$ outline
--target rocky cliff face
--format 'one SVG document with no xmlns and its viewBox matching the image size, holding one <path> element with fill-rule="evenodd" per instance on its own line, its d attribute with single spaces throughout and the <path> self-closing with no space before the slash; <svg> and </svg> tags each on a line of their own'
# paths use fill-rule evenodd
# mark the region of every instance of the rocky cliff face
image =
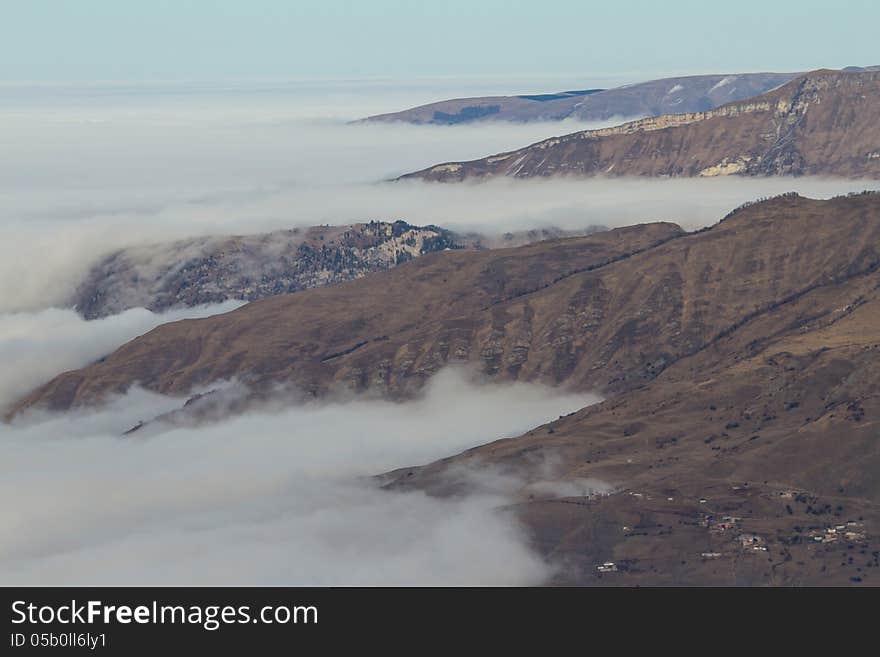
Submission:
<svg viewBox="0 0 880 657">
<path fill-rule="evenodd" d="M 880 159 L 874 155 L 880 150 L 880 72 L 819 71 L 797 78 L 780 88 L 749 100 L 730 103 L 709 111 L 669 115 L 645 119 L 602 130 L 586 131 L 549 139 L 518 150 L 468 162 L 444 163 L 400 178 L 447 182 L 498 176 L 524 177 L 571 176 L 645 176 L 792 175 L 827 175 L 880 178 Z"/>
<path fill-rule="evenodd" d="M 173 307 L 217 303 L 230 299 L 253 300 L 362 277 L 372 272 L 380 271 L 425 254 L 463 246 L 466 241 L 439 227 L 415 227 L 399 220 L 393 223 L 373 222 L 349 226 L 296 229 L 249 236 L 197 238 L 172 243 L 126 249 L 110 255 L 95 265 L 70 302 L 88 320 L 136 307 L 159 311 Z"/>
<path fill-rule="evenodd" d="M 575 119 L 583 121 L 606 121 L 613 118 L 658 115 L 705 111 L 726 103 L 758 95 L 786 83 L 798 74 L 794 73 L 753 73 L 737 74 L 676 77 L 650 81 L 607 90 L 568 91 L 552 94 L 467 98 L 442 101 L 398 112 L 370 117 L 364 120 L 371 122 L 401 121 L 410 123 L 448 125 L 489 120 L 522 121 Z"/>
</svg>

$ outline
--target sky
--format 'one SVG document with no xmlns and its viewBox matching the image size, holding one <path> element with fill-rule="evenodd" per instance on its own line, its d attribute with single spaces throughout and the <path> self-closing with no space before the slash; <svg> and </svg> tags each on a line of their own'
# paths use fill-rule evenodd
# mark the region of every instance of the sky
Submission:
<svg viewBox="0 0 880 657">
<path fill-rule="evenodd" d="M 444 0 L 440 2 L 389 0 L 39 0 L 0 0 L 0 82 L 32 82 L 396 78 L 435 76 L 556 76 L 572 82 L 635 81 L 655 74 L 795 70 L 877 64 L 876 27 L 880 22 L 880 4 L 873 0 L 818 1 L 814 0 L 741 0 L 719 4 L 682 0 L 662 3 L 645 1 L 591 2 L 580 0 Z"/>
</svg>

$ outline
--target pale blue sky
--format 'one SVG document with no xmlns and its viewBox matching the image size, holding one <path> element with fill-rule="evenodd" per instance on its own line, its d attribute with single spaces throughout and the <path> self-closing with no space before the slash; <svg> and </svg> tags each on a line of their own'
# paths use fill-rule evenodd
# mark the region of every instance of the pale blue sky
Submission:
<svg viewBox="0 0 880 657">
<path fill-rule="evenodd" d="M 606 74 L 637 78 L 653 73 L 730 72 L 753 70 L 803 70 L 821 67 L 880 64 L 877 31 L 880 20 L 878 0 L 730 0 L 723 2 L 681 0 L 592 2 L 580 0 L 435 0 L 428 2 L 393 0 L 13 0 L 0 0 L 0 81 L 191 80 L 297 78 L 408 78 L 426 76 L 520 76 L 573 74 L 585 78 Z"/>
</svg>

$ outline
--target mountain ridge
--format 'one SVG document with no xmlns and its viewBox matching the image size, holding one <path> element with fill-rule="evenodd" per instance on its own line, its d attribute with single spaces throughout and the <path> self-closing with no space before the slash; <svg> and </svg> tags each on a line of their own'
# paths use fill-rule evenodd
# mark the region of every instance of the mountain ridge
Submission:
<svg viewBox="0 0 880 657">
<path fill-rule="evenodd" d="M 848 72 L 822 70 L 801 76 L 768 93 L 745 100 L 728 103 L 710 111 L 647 118 L 612 127 L 549 138 L 520 149 L 465 162 L 445 162 L 395 179 L 449 182 L 503 176 L 516 177 L 581 176 L 640 176 L 683 177 L 733 175 L 827 175 L 880 178 L 880 132 L 875 112 L 880 96 L 880 71 Z"/>
<path fill-rule="evenodd" d="M 645 383 L 511 439 L 499 440 L 426 465 L 399 469 L 378 478 L 389 490 L 414 490 L 443 498 L 479 490 L 481 471 L 506 479 L 514 500 L 508 508 L 531 535 L 533 548 L 558 569 L 550 583 L 568 585 L 877 585 L 880 548 L 880 422 L 880 243 L 875 229 L 880 220 L 877 194 L 831 203 L 828 219 L 846 221 L 854 233 L 871 223 L 874 236 L 854 251 L 855 261 L 749 314 L 698 349 L 681 357 Z M 792 198 L 778 206 L 798 228 L 804 204 Z M 542 484 L 551 476 L 559 493 L 547 495 Z M 600 485 L 608 494 L 576 493 Z"/>
<path fill-rule="evenodd" d="M 94 401 L 138 383 L 158 392 L 184 394 L 198 386 L 233 377 L 258 387 L 285 381 L 317 394 L 339 385 L 396 396 L 409 394 L 448 362 L 475 362 L 490 378 L 534 380 L 615 394 L 643 384 L 679 358 L 710 343 L 767 307 L 876 257 L 877 222 L 860 219 L 861 233 L 822 222 L 826 207 L 880 206 L 874 194 L 830 201 L 813 201 L 792 195 L 756 204 L 734 213 L 710 229 L 688 234 L 671 224 L 647 224 L 576 238 L 553 240 L 524 247 L 486 251 L 462 250 L 431 254 L 362 279 L 257 301 L 228 314 L 160 326 L 84 370 L 63 374 L 24 399 L 14 410 L 45 404 L 57 410 Z M 797 223 L 810 227 L 782 236 L 772 215 L 790 216 L 792 207 L 800 208 Z M 773 275 L 755 278 L 754 266 L 775 260 Z M 733 278 L 724 273 L 727 266 L 739 273 Z M 745 297 L 739 278 L 748 283 Z"/>
<path fill-rule="evenodd" d="M 440 101 L 402 111 L 367 117 L 359 122 L 403 122 L 419 124 L 453 125 L 490 120 L 500 120 L 518 122 L 574 119 L 587 122 L 608 120 L 616 117 L 655 116 L 677 111 L 690 112 L 710 109 L 724 103 L 757 95 L 785 83 L 799 73 L 747 73 L 743 74 L 722 74 L 672 77 L 631 84 L 609 89 L 593 89 L 544 94 L 463 98 Z"/>
<path fill-rule="evenodd" d="M 280 293 L 288 293 L 363 276 L 370 272 L 383 270 L 421 255 L 449 248 L 462 248 L 466 242 L 449 231 L 435 226 L 414 226 L 402 221 L 390 222 L 373 222 L 341 226 L 319 226 L 276 231 L 265 234 L 195 238 L 160 244 L 131 247 L 113 252 L 94 263 L 69 302 L 85 319 L 97 319 L 139 306 L 157 313 L 171 308 L 222 302 L 231 299 L 251 301 Z"/>
<path fill-rule="evenodd" d="M 466 360 L 472 349 L 470 333 L 491 331 L 493 309 L 529 293 L 544 289 L 578 272 L 594 270 L 685 233 L 678 226 L 659 222 L 505 249 L 483 250 L 467 249 L 428 254 L 387 271 L 399 274 L 376 281 L 376 275 L 290 294 L 273 296 L 246 305 L 247 313 L 215 315 L 206 323 L 185 321 L 162 325 L 80 372 L 65 373 L 14 409 L 14 413 L 39 402 L 44 394 L 50 408 L 57 409 L 96 402 L 105 395 L 122 392 L 135 382 L 158 391 L 185 395 L 195 386 L 235 377 L 259 388 L 285 380 L 317 395 L 339 384 L 365 390 L 372 383 L 394 397 L 411 393 L 445 362 Z M 109 377 L 88 381 L 84 371 L 108 370 Z M 369 373 L 356 364 L 362 357 L 375 361 Z M 422 344 L 416 353 L 409 353 L 409 340 Z"/>
<path fill-rule="evenodd" d="M 231 299 L 253 301 L 273 295 L 294 292 L 362 277 L 424 255 L 449 249 L 473 248 L 484 249 L 513 247 L 548 239 L 586 235 L 607 229 L 596 224 L 577 229 L 563 229 L 551 226 L 494 235 L 474 232 L 455 232 L 435 225 L 417 226 L 398 220 L 332 226 L 327 225 L 288 229 L 255 234 L 198 237 L 122 248 L 104 256 L 94 263 L 66 303 L 87 320 L 98 319 L 140 306 L 156 313 L 175 308 L 223 302 Z"/>
</svg>

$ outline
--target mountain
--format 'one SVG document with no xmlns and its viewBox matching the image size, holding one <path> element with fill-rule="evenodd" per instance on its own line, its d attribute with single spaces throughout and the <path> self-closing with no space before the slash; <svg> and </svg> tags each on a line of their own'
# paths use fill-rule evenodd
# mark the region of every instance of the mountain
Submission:
<svg viewBox="0 0 880 657">
<path fill-rule="evenodd" d="M 516 482 L 512 511 L 529 531 L 536 549 L 558 567 L 553 584 L 877 584 L 880 569 L 880 194 L 866 193 L 819 202 L 791 194 L 742 207 L 709 229 L 688 233 L 671 224 L 655 223 L 501 250 L 457 250 L 430 254 L 361 279 L 257 301 L 226 314 L 162 325 L 86 368 L 60 375 L 19 402 L 11 413 L 37 407 L 61 409 L 97 402 L 138 382 L 151 390 L 182 395 L 217 380 L 235 377 L 251 385 L 257 397 L 282 382 L 296 384 L 312 395 L 343 385 L 395 397 L 411 394 L 446 363 L 471 362 L 490 380 L 531 380 L 605 394 L 606 400 L 512 439 L 495 442 L 431 464 L 388 473 L 379 479 L 388 488 L 452 496 L 481 483 L 467 473 L 488 473 Z M 590 487 L 613 492 L 588 496 Z"/>
<path fill-rule="evenodd" d="M 593 89 L 544 94 L 466 98 L 441 101 L 397 112 L 367 117 L 365 122 L 385 122 L 398 121 L 411 123 L 449 125 L 489 120 L 525 121 L 574 119 L 584 121 L 605 121 L 617 117 L 657 116 L 670 113 L 707 111 L 725 103 L 750 97 L 766 92 L 791 80 L 798 73 L 751 73 L 740 74 L 690 76 L 661 79 L 609 89 Z"/>
<path fill-rule="evenodd" d="M 880 585 L 880 272 L 880 197 L 873 195 L 817 203 L 796 198 L 779 199 L 741 211 L 707 234 L 685 237 L 613 267 L 628 267 L 636 260 L 649 260 L 657 250 L 679 250 L 678 264 L 656 276 L 683 275 L 684 289 L 720 285 L 737 291 L 727 303 L 750 303 L 757 290 L 778 285 L 778 293 L 755 303 L 752 311 L 685 355 L 666 363 L 663 371 L 641 385 L 513 439 L 502 440 L 423 467 L 406 468 L 381 477 L 388 488 L 451 496 L 472 485 L 462 473 L 489 471 L 521 478 L 516 504 L 510 507 L 530 531 L 536 549 L 561 567 L 553 583 L 601 585 Z M 709 245 L 745 246 L 727 231 L 761 234 L 768 224 L 775 228 L 776 246 L 707 257 Z M 702 309 L 685 294 L 674 315 L 681 319 L 674 330 L 685 332 L 699 320 L 687 318 Z M 786 231 L 816 230 L 817 236 L 795 238 L 790 256 L 776 252 Z M 615 486 L 615 494 L 586 498 L 580 492 L 601 481 Z M 568 486 L 568 494 L 546 494 L 547 469 Z M 818 233 L 830 238 L 829 251 L 823 251 Z"/>
<path fill-rule="evenodd" d="M 514 376 L 534 377 L 544 373 L 560 381 L 566 377 L 562 368 L 556 376 L 550 370 L 565 364 L 552 356 L 556 349 L 543 345 L 546 363 L 536 355 L 527 363 L 531 319 L 509 336 L 499 333 L 505 305 L 531 292 L 558 290 L 554 282 L 617 260 L 684 233 L 677 225 L 658 223 L 597 233 L 586 237 L 547 241 L 512 249 L 458 250 L 429 254 L 365 278 L 255 301 L 233 312 L 194 322 L 186 321 L 166 324 L 144 335 L 83 370 L 63 374 L 29 397 L 19 408 L 44 403 L 55 409 L 96 401 L 107 394 L 125 390 L 135 381 L 152 390 L 186 395 L 193 387 L 235 377 L 257 389 L 272 388 L 278 381 L 291 382 L 317 394 L 341 383 L 359 389 L 371 388 L 396 397 L 415 389 L 448 361 L 485 360 L 486 367 Z M 520 356 L 501 358 L 501 340 L 523 342 L 514 352 Z M 548 319 L 565 310 L 552 305 Z"/>
<path fill-rule="evenodd" d="M 673 224 L 653 223 L 508 249 L 483 250 L 463 249 L 427 255 L 364 278 L 256 301 L 229 313 L 162 325 L 85 369 L 62 375 L 28 398 L 27 405 L 45 402 L 56 409 L 93 401 L 138 381 L 152 390 L 178 394 L 233 376 L 259 389 L 285 380 L 319 393 L 340 383 L 395 396 L 406 395 L 447 362 L 473 361 L 490 377 L 541 381 L 611 394 L 628 391 L 649 381 L 671 363 L 705 347 L 763 309 L 848 272 L 873 266 L 880 230 L 875 214 L 880 196 L 869 194 L 825 202 L 788 196 L 742 209 L 710 229 L 688 234 Z"/>
<path fill-rule="evenodd" d="M 434 226 L 420 227 L 400 222 L 374 222 L 336 227 L 324 226 L 278 231 L 257 235 L 196 238 L 168 243 L 127 248 L 109 255 L 94 265 L 76 291 L 71 303 L 83 317 L 93 319 L 117 313 L 129 308 L 145 307 L 153 311 L 161 311 L 172 307 L 216 303 L 231 299 L 254 300 L 276 294 L 287 293 L 360 277 L 372 272 L 383 270 L 423 254 L 462 246 L 465 242 L 448 231 Z"/>
<path fill-rule="evenodd" d="M 403 221 L 389 222 L 373 221 L 354 225 L 298 228 L 254 235 L 203 237 L 127 248 L 108 255 L 92 266 L 69 302 L 85 319 L 94 319 L 118 313 L 130 308 L 144 307 L 156 312 L 171 308 L 223 302 L 229 299 L 252 301 L 274 295 L 289 293 L 362 277 L 370 273 L 381 271 L 420 256 L 449 249 L 511 247 L 546 239 L 589 234 L 603 229 L 596 225 L 577 230 L 566 230 L 550 227 L 493 235 L 473 233 L 460 234 L 435 226 L 413 226 Z"/>
<path fill-rule="evenodd" d="M 795 79 L 781 87 L 752 99 L 728 103 L 710 111 L 659 116 L 600 130 L 584 131 L 548 139 L 521 149 L 471 161 L 440 164 L 399 178 L 446 182 L 502 176 L 520 177 L 577 176 L 658 176 L 663 177 L 741 175 L 828 175 L 850 177 L 880 178 L 880 72 L 815 71 Z"/>
</svg>

